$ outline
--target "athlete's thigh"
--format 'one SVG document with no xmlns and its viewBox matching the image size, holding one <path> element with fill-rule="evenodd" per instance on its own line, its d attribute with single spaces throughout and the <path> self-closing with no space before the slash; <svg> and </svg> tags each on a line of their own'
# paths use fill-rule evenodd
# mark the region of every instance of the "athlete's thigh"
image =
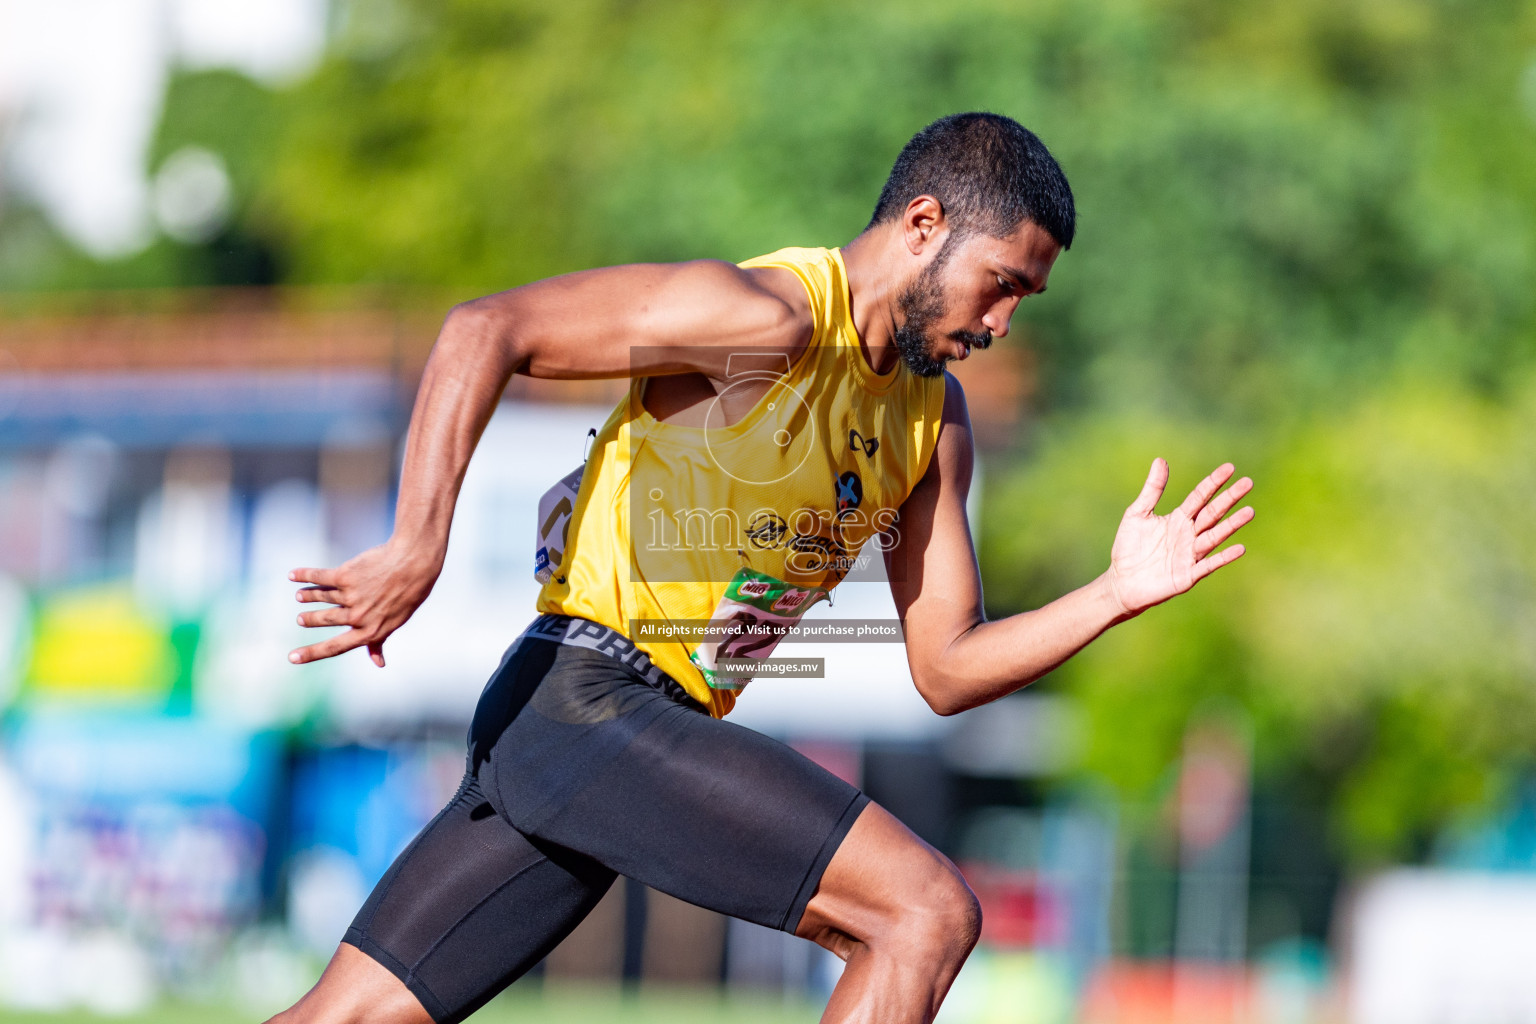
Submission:
<svg viewBox="0 0 1536 1024">
<path fill-rule="evenodd" d="M 467 776 L 457 796 L 396 860 L 360 911 L 344 939 L 395 975 L 438 1023 L 461 1020 L 544 957 L 596 905 L 616 875 L 592 858 L 521 834 L 493 811 L 474 776 Z"/>
<path fill-rule="evenodd" d="M 836 848 L 868 800 L 856 789 L 786 745 L 754 731 L 706 715 L 658 696 L 666 705 L 554 813 L 528 831 L 588 854 L 616 871 L 692 903 L 774 928 L 793 931 Z"/>
</svg>

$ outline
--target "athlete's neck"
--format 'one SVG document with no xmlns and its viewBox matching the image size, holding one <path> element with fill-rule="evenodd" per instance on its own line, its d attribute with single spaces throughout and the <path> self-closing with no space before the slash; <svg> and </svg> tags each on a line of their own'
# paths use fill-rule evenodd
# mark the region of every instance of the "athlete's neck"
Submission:
<svg viewBox="0 0 1536 1024">
<path fill-rule="evenodd" d="M 894 344 L 898 299 L 909 272 L 907 264 L 911 257 L 903 243 L 898 220 L 867 229 L 841 249 L 848 280 L 852 318 L 866 359 L 873 371 L 879 374 L 891 372 L 900 357 Z"/>
</svg>

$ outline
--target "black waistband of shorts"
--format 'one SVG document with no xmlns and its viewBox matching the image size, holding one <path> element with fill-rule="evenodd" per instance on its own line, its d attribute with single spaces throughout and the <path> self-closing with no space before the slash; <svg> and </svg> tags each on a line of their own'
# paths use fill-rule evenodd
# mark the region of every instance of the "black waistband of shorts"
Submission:
<svg viewBox="0 0 1536 1024">
<path fill-rule="evenodd" d="M 524 636 L 592 650 L 616 659 L 651 686 L 677 702 L 707 713 L 707 709 L 673 678 L 657 666 L 646 653 L 620 632 L 602 624 L 579 617 L 554 614 L 542 614 L 524 632 Z"/>
</svg>

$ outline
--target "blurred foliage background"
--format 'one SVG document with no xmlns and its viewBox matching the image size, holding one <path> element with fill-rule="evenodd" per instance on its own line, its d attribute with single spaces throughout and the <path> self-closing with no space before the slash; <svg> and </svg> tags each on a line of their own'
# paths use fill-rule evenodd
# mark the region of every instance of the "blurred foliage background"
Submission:
<svg viewBox="0 0 1536 1024">
<path fill-rule="evenodd" d="M 1033 607 L 1101 571 L 1116 521 L 1154 454 L 1170 458 L 1178 493 L 1225 458 L 1258 481 L 1246 560 L 1186 598 L 1118 629 L 1042 685 L 1077 695 L 1093 723 L 1084 772 L 1146 807 L 1162 792 L 1192 710 L 1216 698 L 1243 704 L 1254 722 L 1259 779 L 1325 811 L 1340 854 L 1355 868 L 1419 854 L 1444 827 L 1508 798 L 1536 753 L 1536 542 L 1525 517 L 1536 495 L 1536 338 L 1532 301 L 1536 210 L 1536 7 L 1513 0 L 1291 0 L 1232 5 L 1206 0 L 968 0 L 943 4 L 739 0 L 726 6 L 659 0 L 573 0 L 557 5 L 485 0 L 338 0 L 328 57 L 305 79 L 276 91 L 227 71 L 180 71 L 172 80 L 147 172 L 190 144 L 218 154 L 228 168 L 235 213 L 215 238 L 159 241 L 131 258 L 99 263 L 71 249 L 38 214 L 13 202 L 0 221 L 0 287 L 12 295 L 77 289 L 236 284 L 372 286 L 399 302 L 432 306 L 593 264 L 715 256 L 737 260 L 785 245 L 840 245 L 860 231 L 899 146 L 931 118 L 966 108 L 1007 112 L 1043 136 L 1068 173 L 1079 201 L 1080 231 L 1044 296 L 1021 308 L 1012 338 L 1037 359 L 1030 424 L 1007 457 L 990 462 L 982 552 L 991 615 Z"/>
</svg>

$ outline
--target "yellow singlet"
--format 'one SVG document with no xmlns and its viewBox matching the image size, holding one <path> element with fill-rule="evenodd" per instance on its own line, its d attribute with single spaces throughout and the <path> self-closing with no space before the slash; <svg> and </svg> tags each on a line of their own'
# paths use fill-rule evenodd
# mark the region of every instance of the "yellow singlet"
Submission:
<svg viewBox="0 0 1536 1024">
<path fill-rule="evenodd" d="M 896 512 L 925 472 L 939 437 L 945 378 L 917 378 L 902 365 L 880 376 L 869 368 L 852 321 L 845 267 L 838 249 L 789 248 L 742 263 L 742 267 L 786 267 L 805 284 L 815 325 L 810 345 L 791 367 L 785 355 L 748 351 L 731 354 L 727 387 L 772 385 L 740 421 L 728 427 L 691 427 L 660 423 L 643 408 L 644 379 L 637 379 L 598 433 L 581 479 L 562 554 L 539 595 L 538 611 L 584 617 L 624 633 L 718 718 L 727 714 L 750 673 L 719 667 L 716 658 L 754 657 L 751 642 L 728 647 L 691 639 L 644 639 L 661 623 L 685 620 L 794 621 L 848 574 L 869 538 L 894 528 Z M 709 423 L 724 422 L 713 409 Z"/>
</svg>

